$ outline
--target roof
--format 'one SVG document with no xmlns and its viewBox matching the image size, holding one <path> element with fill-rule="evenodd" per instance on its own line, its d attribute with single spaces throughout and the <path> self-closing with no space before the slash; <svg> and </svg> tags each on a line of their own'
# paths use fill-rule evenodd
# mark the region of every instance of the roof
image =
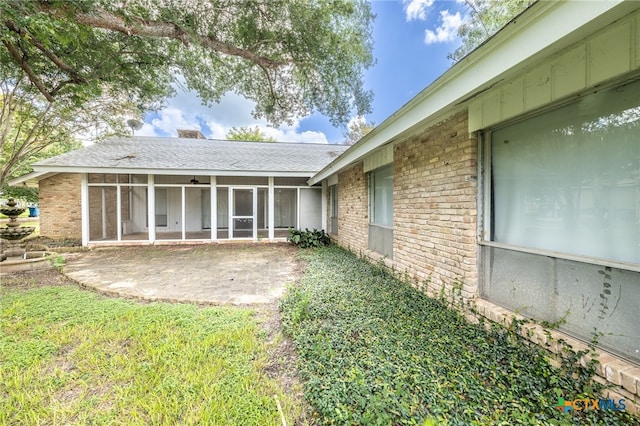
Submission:
<svg viewBox="0 0 640 426">
<path fill-rule="evenodd" d="M 532 65 L 535 61 L 559 51 L 584 37 L 594 30 L 605 26 L 638 8 L 640 3 L 613 0 L 588 2 L 535 2 L 491 38 L 457 63 L 397 111 L 352 146 L 342 155 L 327 165 L 309 180 L 309 184 L 314 185 L 334 174 L 351 166 L 382 146 L 392 143 L 429 127 L 465 109 L 474 98 L 501 82 Z M 480 130 L 470 127 L 469 132 Z"/>
<path fill-rule="evenodd" d="M 135 137 L 114 138 L 35 163 L 33 167 L 37 173 L 50 172 L 118 172 L 143 173 L 182 174 L 247 175 L 268 175 L 311 176 L 347 149 L 345 145 L 269 142 L 250 142 L 181 138 Z"/>
</svg>

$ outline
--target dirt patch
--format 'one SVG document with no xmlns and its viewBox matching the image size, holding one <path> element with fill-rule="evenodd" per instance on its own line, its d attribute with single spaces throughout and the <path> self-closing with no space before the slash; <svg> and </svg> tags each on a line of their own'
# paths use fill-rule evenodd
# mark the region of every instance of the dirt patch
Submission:
<svg viewBox="0 0 640 426">
<path fill-rule="evenodd" d="M 268 362 L 264 368 L 264 371 L 267 376 L 279 382 L 287 394 L 293 395 L 300 405 L 300 411 L 299 416 L 295 421 L 294 425 L 316 425 L 311 409 L 304 399 L 304 391 L 297 367 L 298 363 L 297 355 L 292 341 L 285 336 L 283 331 L 278 302 L 270 304 L 256 307 L 257 317 L 267 334 L 267 342 L 269 346 Z"/>
<path fill-rule="evenodd" d="M 76 285 L 76 283 L 61 273 L 56 269 L 45 269 L 41 270 L 24 272 L 19 272 L 2 275 L 0 287 L 6 288 L 26 290 L 34 288 L 49 286 L 53 286 Z"/>
</svg>

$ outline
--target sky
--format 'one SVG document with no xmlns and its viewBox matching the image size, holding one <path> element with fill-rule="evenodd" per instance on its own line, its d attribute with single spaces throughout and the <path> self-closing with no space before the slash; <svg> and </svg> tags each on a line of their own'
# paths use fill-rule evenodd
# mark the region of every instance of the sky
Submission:
<svg viewBox="0 0 640 426">
<path fill-rule="evenodd" d="M 375 64 L 365 72 L 364 82 L 367 89 L 373 91 L 372 113 L 366 116 L 366 121 L 380 124 L 447 70 L 453 63 L 446 56 L 460 45 L 457 28 L 466 17 L 466 9 L 460 0 L 439 1 L 435 0 L 372 0 L 372 9 L 376 17 L 373 26 L 373 36 Z M 219 104 L 209 107 L 203 106 L 196 93 L 177 89 L 177 95 L 167 100 L 165 107 L 159 111 L 146 114 L 142 128 L 134 132 L 136 136 L 162 136 L 177 137 L 177 129 L 198 129 L 209 139 L 224 139 L 231 127 L 259 127 L 263 134 L 281 142 L 324 143 L 344 143 L 344 129 L 332 126 L 327 118 L 317 113 L 299 120 L 290 126 L 270 127 L 265 120 L 255 120 L 251 115 L 253 104 L 239 95 L 231 94 L 225 95 Z"/>
</svg>

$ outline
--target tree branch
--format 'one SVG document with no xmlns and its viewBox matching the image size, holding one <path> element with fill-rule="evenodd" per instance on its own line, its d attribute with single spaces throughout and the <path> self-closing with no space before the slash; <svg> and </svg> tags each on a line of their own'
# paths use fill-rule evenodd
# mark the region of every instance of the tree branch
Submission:
<svg viewBox="0 0 640 426">
<path fill-rule="evenodd" d="M 485 37 L 489 37 L 490 35 L 489 31 L 484 21 L 484 17 L 480 14 L 479 10 L 473 2 L 472 0 L 465 0 L 465 4 L 472 10 L 472 14 L 475 14 L 478 20 L 482 26 L 484 30 L 485 34 Z"/>
<path fill-rule="evenodd" d="M 6 40 L 1 40 L 7 49 L 29 78 L 29 79 L 49 102 L 53 102 L 54 100 L 52 96 L 48 92 L 45 87 L 41 81 L 33 71 L 29 65 L 20 55 L 18 51 L 13 44 Z"/>
<path fill-rule="evenodd" d="M 15 22 L 8 20 L 4 22 L 8 28 L 27 40 L 38 49 L 60 69 L 70 74 L 73 82 L 78 83 L 87 83 L 86 79 L 81 76 L 75 69 L 67 64 L 55 54 L 46 48 L 45 47 L 40 40 L 35 37 L 27 31 L 18 27 Z"/>
<path fill-rule="evenodd" d="M 131 25 L 121 17 L 104 10 L 100 9 L 92 13 L 75 12 L 74 18 L 77 22 L 88 26 L 122 33 L 129 36 L 133 35 L 178 40 L 187 46 L 192 38 L 200 45 L 209 50 L 245 59 L 265 68 L 272 69 L 293 63 L 293 59 L 289 58 L 285 60 L 275 60 L 258 55 L 250 50 L 228 45 L 212 36 L 206 36 L 190 33 L 176 24 L 170 22 L 154 21 L 147 21 L 140 19 L 132 19 Z M 40 3 L 40 7 L 58 18 L 63 18 L 66 13 L 49 4 Z"/>
</svg>

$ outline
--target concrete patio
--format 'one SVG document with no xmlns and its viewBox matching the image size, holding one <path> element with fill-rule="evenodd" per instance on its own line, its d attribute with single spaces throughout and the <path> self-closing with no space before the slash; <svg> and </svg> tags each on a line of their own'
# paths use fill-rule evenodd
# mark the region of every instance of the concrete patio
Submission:
<svg viewBox="0 0 640 426">
<path fill-rule="evenodd" d="M 272 303 L 281 297 L 287 284 L 295 282 L 301 273 L 301 263 L 294 258 L 296 249 L 288 244 L 235 244 L 140 246 L 99 248 L 86 252 L 69 254 L 63 272 L 82 285 L 102 293 L 153 301 L 186 302 L 204 304 L 230 304 L 239 305 Z"/>
</svg>

